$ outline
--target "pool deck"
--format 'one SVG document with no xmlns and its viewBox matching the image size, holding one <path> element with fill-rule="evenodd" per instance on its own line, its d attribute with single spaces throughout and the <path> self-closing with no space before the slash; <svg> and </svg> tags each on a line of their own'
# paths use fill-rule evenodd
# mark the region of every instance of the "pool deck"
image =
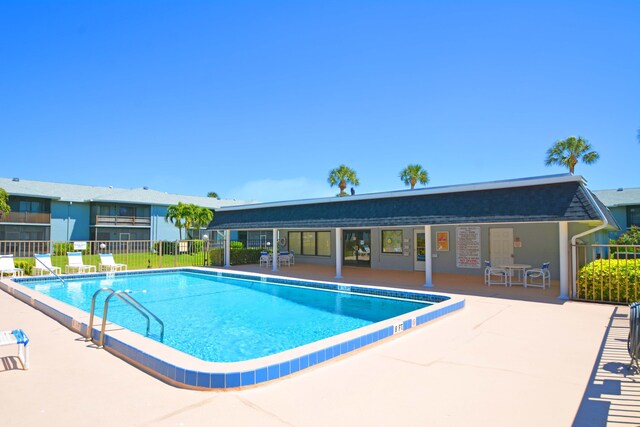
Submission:
<svg viewBox="0 0 640 427">
<path fill-rule="evenodd" d="M 146 374 L 105 351 L 95 349 L 76 334 L 31 307 L 0 291 L 0 330 L 23 328 L 31 338 L 31 370 L 18 369 L 16 346 L 0 347 L 0 424 L 4 426 L 113 426 L 198 426 L 202 425 L 239 426 L 455 426 L 476 425 L 499 426 L 563 426 L 640 425 L 640 375 L 627 371 L 628 307 L 559 301 L 557 289 L 486 287 L 474 277 L 435 275 L 433 291 L 465 294 L 466 307 L 461 311 L 364 350 L 271 383 L 238 391 L 202 392 L 175 388 Z M 421 289 L 423 275 L 410 272 L 385 272 L 345 268 L 343 282 Z M 298 265 L 284 268 L 277 274 L 331 280 L 332 269 Z M 261 271 L 258 267 L 249 266 L 237 270 Z"/>
</svg>

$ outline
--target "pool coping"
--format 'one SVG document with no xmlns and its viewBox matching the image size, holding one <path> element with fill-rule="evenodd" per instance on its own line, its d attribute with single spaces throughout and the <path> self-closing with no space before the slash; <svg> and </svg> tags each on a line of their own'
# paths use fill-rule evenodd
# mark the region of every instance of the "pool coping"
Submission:
<svg viewBox="0 0 640 427">
<path fill-rule="evenodd" d="M 459 296 L 434 292 L 349 284 L 303 279 L 293 279 L 268 274 L 235 272 L 216 268 L 184 267 L 118 272 L 114 275 L 133 275 L 177 271 L 189 271 L 227 277 L 259 279 L 267 283 L 289 285 L 303 284 L 310 287 L 345 292 L 351 292 L 426 300 L 441 300 L 436 304 L 344 333 L 275 354 L 245 361 L 233 362 L 210 362 L 202 360 L 109 322 L 104 345 L 105 349 L 151 375 L 177 387 L 200 390 L 223 390 L 254 386 L 285 377 L 392 337 L 463 308 L 466 300 Z M 51 276 L 4 279 L 0 280 L 0 288 L 6 292 L 46 314 L 69 329 L 87 337 L 89 313 L 43 294 L 19 283 L 50 280 Z M 99 338 L 101 319 L 96 316 L 92 333 L 95 341 Z M 82 277 L 106 277 L 105 273 L 65 275 L 65 278 Z"/>
</svg>

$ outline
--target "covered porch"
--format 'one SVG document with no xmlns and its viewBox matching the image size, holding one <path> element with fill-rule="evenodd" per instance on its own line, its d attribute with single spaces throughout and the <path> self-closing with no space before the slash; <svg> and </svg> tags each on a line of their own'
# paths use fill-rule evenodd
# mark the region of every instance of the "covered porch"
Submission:
<svg viewBox="0 0 640 427">
<path fill-rule="evenodd" d="M 279 268 L 275 273 L 271 268 L 260 267 L 256 264 L 224 267 L 230 270 L 322 281 L 387 287 L 416 290 L 424 290 L 424 272 L 420 271 L 386 270 L 377 270 L 366 268 L 344 266 L 342 272 L 342 278 L 335 279 L 335 267 L 324 265 L 298 264 Z M 550 288 L 514 286 L 508 287 L 496 285 L 488 286 L 484 284 L 483 276 L 455 274 L 433 273 L 433 286 L 430 291 L 446 293 L 469 295 L 517 300 L 555 303 L 559 303 L 560 287 L 558 280 L 552 280 Z"/>
</svg>

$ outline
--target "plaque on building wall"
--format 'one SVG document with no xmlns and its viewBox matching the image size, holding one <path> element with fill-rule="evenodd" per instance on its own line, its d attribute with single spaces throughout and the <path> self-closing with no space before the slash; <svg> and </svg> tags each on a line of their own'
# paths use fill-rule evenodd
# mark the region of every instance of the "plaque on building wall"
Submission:
<svg viewBox="0 0 640 427">
<path fill-rule="evenodd" d="M 461 226 L 456 228 L 456 266 L 459 268 L 481 268 L 480 226 Z"/>
</svg>

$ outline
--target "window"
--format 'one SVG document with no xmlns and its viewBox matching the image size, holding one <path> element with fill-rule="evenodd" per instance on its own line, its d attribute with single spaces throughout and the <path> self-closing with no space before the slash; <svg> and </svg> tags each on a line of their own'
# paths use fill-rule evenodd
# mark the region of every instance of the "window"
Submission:
<svg viewBox="0 0 640 427">
<path fill-rule="evenodd" d="M 316 236 L 317 252 L 317 256 L 331 256 L 331 237 L 330 239 L 331 233 L 329 232 L 317 232 Z"/>
<path fill-rule="evenodd" d="M 293 251 L 295 255 L 296 254 L 300 254 L 302 253 L 301 248 L 301 233 L 299 232 L 289 232 L 288 235 L 288 241 L 289 241 L 288 245 L 289 251 Z"/>
<path fill-rule="evenodd" d="M 627 208 L 627 227 L 631 227 L 633 225 L 640 226 L 640 206 L 630 206 L 628 207 Z"/>
<path fill-rule="evenodd" d="M 403 250 L 402 245 L 403 234 L 402 230 L 382 230 L 382 253 L 402 253 Z"/>
<path fill-rule="evenodd" d="M 302 232 L 302 255 L 316 255 L 316 232 Z"/>
<path fill-rule="evenodd" d="M 296 231 L 290 231 L 288 234 L 288 249 L 296 254 L 311 256 L 331 256 L 331 236 L 330 232 L 324 232 L 306 231 L 302 232 Z"/>
</svg>

